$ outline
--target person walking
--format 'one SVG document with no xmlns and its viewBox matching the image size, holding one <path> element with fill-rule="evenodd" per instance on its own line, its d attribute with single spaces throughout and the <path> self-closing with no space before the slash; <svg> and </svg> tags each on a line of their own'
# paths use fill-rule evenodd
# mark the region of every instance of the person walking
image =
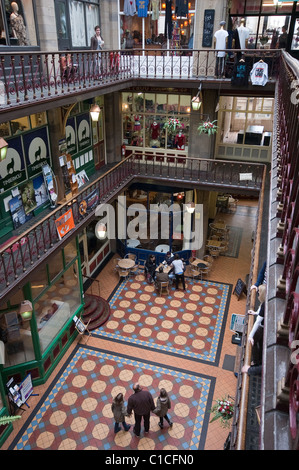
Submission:
<svg viewBox="0 0 299 470">
<path fill-rule="evenodd" d="M 155 278 L 156 272 L 157 262 L 156 264 L 156 259 L 155 255 L 150 255 L 148 259 L 145 264 L 145 272 L 146 278 L 149 283 L 153 283 Z"/>
<path fill-rule="evenodd" d="M 97 50 L 98 51 L 102 51 L 104 45 L 104 41 L 101 35 L 101 31 L 100 26 L 96 25 L 94 31 L 95 29 L 95 33 L 91 38 L 91 43 L 90 47 L 93 51 Z M 94 73 L 97 74 L 101 75 L 102 73 L 102 69 L 101 52 L 98 53 L 93 56 L 94 66 Z"/>
<path fill-rule="evenodd" d="M 133 430 L 134 434 L 139 437 L 141 429 L 141 421 L 143 417 L 144 423 L 144 431 L 145 433 L 149 432 L 150 422 L 150 412 L 154 410 L 155 406 L 153 398 L 150 392 L 142 388 L 139 383 L 135 383 L 133 387 L 134 394 L 131 395 L 128 400 L 127 410 L 127 414 L 130 416 L 134 410 L 135 424 Z"/>
<path fill-rule="evenodd" d="M 161 388 L 159 397 L 157 398 L 157 402 L 156 407 L 153 411 L 153 413 L 157 415 L 160 419 L 160 421 L 158 424 L 161 429 L 163 429 L 163 419 L 165 419 L 168 423 L 171 428 L 173 424 L 170 420 L 167 414 L 169 409 L 171 408 L 171 402 L 167 392 L 164 388 Z"/>
<path fill-rule="evenodd" d="M 175 281 L 176 289 L 178 289 L 180 279 L 182 281 L 183 287 L 184 292 L 186 289 L 184 274 L 184 265 L 182 260 L 180 259 L 178 254 L 176 253 L 175 252 L 174 259 L 171 264 L 174 270 L 175 277 Z"/>
<path fill-rule="evenodd" d="M 122 425 L 125 431 L 129 431 L 129 430 L 131 426 L 125 422 L 125 418 L 127 415 L 126 407 L 125 407 L 123 394 L 119 393 L 113 400 L 111 407 L 112 412 L 114 417 L 115 424 L 114 425 L 114 432 L 115 434 L 121 430 L 120 423 L 122 423 Z"/>
</svg>

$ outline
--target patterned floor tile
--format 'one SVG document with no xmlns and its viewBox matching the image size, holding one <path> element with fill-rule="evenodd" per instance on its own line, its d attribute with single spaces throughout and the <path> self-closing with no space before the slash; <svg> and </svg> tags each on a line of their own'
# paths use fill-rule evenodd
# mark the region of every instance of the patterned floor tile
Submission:
<svg viewBox="0 0 299 470">
<path fill-rule="evenodd" d="M 173 449 L 196 450 L 204 448 L 205 434 L 203 429 L 209 418 L 209 412 L 214 386 L 214 379 L 172 368 L 166 368 L 154 363 L 138 361 L 126 356 L 114 355 L 98 349 L 79 346 L 75 349 L 73 356 L 53 382 L 40 401 L 38 406 L 39 412 L 28 419 L 20 433 L 11 445 L 11 449 L 22 450 L 56 450 L 60 449 L 77 450 L 88 449 L 118 450 L 151 449 L 160 450 Z M 161 431 L 158 425 L 159 418 L 152 413 L 149 433 L 138 438 L 131 432 L 121 431 L 115 435 L 113 428 L 114 424 L 111 408 L 112 398 L 122 391 L 126 402 L 132 391 L 131 386 L 137 382 L 151 392 L 155 401 L 162 386 L 167 390 L 172 404 L 169 415 L 174 424 L 170 428 L 167 424 Z M 133 417 L 127 418 L 127 422 L 133 424 Z"/>
</svg>

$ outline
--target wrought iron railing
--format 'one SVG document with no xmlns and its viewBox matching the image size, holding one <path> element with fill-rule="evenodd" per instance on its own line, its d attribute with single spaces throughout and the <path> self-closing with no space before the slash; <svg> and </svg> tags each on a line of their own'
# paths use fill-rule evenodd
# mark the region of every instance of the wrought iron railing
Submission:
<svg viewBox="0 0 299 470">
<path fill-rule="evenodd" d="M 0 53 L 0 113 L 15 105 L 31 104 L 52 99 L 56 97 L 77 94 L 103 85 L 107 85 L 130 79 L 142 78 L 165 79 L 174 78 L 182 80 L 193 79 L 213 79 L 215 72 L 215 50 L 203 50 L 181 51 L 169 49 L 161 50 L 157 56 L 157 51 L 147 49 L 135 49 L 134 54 L 130 54 L 126 51 L 114 50 L 102 51 L 100 62 L 97 53 L 91 51 L 35 52 L 18 54 Z M 246 50 L 246 60 L 249 67 L 258 60 L 265 60 L 268 64 L 268 72 L 269 78 L 276 78 L 279 68 L 280 50 L 261 50 Z M 232 73 L 235 57 L 241 54 L 241 50 L 229 50 L 227 56 L 227 78 Z"/>
<path fill-rule="evenodd" d="M 191 158 L 184 158 L 184 164 L 181 157 L 171 157 L 171 162 L 152 161 L 148 165 L 146 160 L 141 160 L 139 155 L 130 155 L 92 183 L 88 184 L 82 191 L 63 204 L 59 206 L 46 217 L 18 236 L 13 237 L 0 251 L 0 300 L 6 296 L 13 285 L 17 285 L 22 279 L 26 275 L 56 248 L 67 240 L 68 236 L 60 240 L 55 222 L 59 217 L 63 215 L 71 208 L 73 215 L 76 232 L 83 228 L 94 215 L 95 205 L 94 203 L 90 212 L 82 210 L 83 201 L 95 199 L 96 203 L 107 202 L 129 184 L 133 179 L 145 177 L 155 178 L 161 182 L 161 178 L 177 180 L 178 185 L 191 182 L 194 187 L 200 185 L 223 186 L 223 189 L 235 189 L 259 192 L 262 181 L 264 165 Z M 239 180 L 239 174 L 252 174 L 252 180 Z"/>
</svg>

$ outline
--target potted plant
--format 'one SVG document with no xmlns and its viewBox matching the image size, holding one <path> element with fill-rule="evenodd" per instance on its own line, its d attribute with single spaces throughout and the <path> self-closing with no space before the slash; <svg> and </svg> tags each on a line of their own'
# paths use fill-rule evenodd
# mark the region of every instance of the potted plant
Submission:
<svg viewBox="0 0 299 470">
<path fill-rule="evenodd" d="M 5 425 L 10 423 L 21 418 L 21 416 L 20 415 L 16 415 L 14 416 L 4 416 L 0 417 L 0 425 Z"/>
<path fill-rule="evenodd" d="M 216 124 L 217 122 L 217 120 L 215 120 L 211 122 L 209 120 L 200 124 L 198 128 L 199 134 L 204 133 L 211 135 L 217 133 L 218 127 Z"/>
<path fill-rule="evenodd" d="M 230 425 L 230 421 L 233 416 L 234 412 L 234 406 L 233 402 L 228 398 L 230 397 L 224 397 L 226 398 L 216 400 L 216 404 L 211 408 L 210 412 L 214 415 L 210 422 L 211 423 L 217 420 L 220 420 L 220 425 L 225 428 L 229 427 Z"/>
<path fill-rule="evenodd" d="M 175 118 L 169 118 L 164 124 L 163 128 L 168 130 L 169 132 L 173 133 L 177 131 L 178 129 L 182 129 L 184 126 L 180 121 L 179 119 Z"/>
</svg>

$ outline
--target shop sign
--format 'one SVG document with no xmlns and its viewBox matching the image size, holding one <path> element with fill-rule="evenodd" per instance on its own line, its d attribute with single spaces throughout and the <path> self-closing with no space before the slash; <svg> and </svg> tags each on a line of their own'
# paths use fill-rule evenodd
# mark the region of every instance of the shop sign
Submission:
<svg viewBox="0 0 299 470">
<path fill-rule="evenodd" d="M 75 119 L 76 118 L 72 117 L 67 120 L 65 132 L 66 152 L 72 155 L 76 153 L 77 153 L 77 145 L 76 128 Z"/>
<path fill-rule="evenodd" d="M 90 117 L 88 113 L 84 114 L 83 114 L 76 117 L 77 128 L 78 146 L 78 150 L 80 151 L 90 146 L 91 144 L 91 132 L 90 121 Z"/>
<path fill-rule="evenodd" d="M 49 148 L 48 131 L 47 127 L 44 127 L 23 135 L 24 153 L 25 151 L 27 169 L 29 178 L 42 172 L 42 166 L 48 163 L 50 164 Z"/>
<path fill-rule="evenodd" d="M 97 206 L 99 199 L 99 190 L 95 189 L 84 198 L 81 202 L 79 206 L 79 211 L 82 216 L 83 216 L 88 213 Z"/>
<path fill-rule="evenodd" d="M 69 232 L 74 228 L 75 228 L 74 220 L 72 210 L 73 209 L 69 209 L 69 210 L 55 221 L 56 226 L 58 234 L 60 240 Z"/>
<path fill-rule="evenodd" d="M 24 159 L 21 136 L 11 139 L 7 139 L 8 144 L 9 144 L 6 158 L 0 162 L 0 190 L 5 191 L 13 187 L 26 180 L 26 175 Z"/>
</svg>

